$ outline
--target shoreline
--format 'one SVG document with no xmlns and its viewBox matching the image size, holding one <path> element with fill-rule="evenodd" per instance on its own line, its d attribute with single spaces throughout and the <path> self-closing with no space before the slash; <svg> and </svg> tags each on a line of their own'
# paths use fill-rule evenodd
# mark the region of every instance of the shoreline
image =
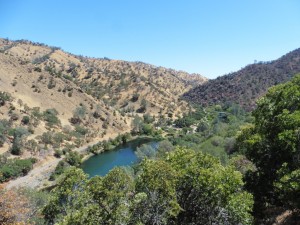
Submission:
<svg viewBox="0 0 300 225">
<path fill-rule="evenodd" d="M 22 177 L 19 177 L 13 180 L 11 180 L 4 184 L 6 189 L 24 187 L 40 189 L 44 189 L 50 186 L 53 186 L 55 181 L 48 181 L 51 174 L 55 169 L 57 165 L 60 161 L 65 157 L 57 158 L 53 156 L 48 156 L 42 160 L 37 162 L 34 166 L 32 170 L 30 170 L 28 174 Z M 95 145 L 101 141 L 108 140 L 112 138 L 116 138 L 118 135 L 128 133 L 128 131 L 120 133 L 114 134 L 112 136 L 99 139 L 97 139 L 73 150 L 83 155 L 81 163 L 85 162 L 90 158 L 94 156 L 95 154 L 86 151 L 89 147 Z M 126 143 L 140 139 L 144 139 L 146 138 L 159 140 L 159 138 L 151 137 L 152 136 L 147 136 L 141 135 L 143 136 L 134 136 L 129 140 Z M 99 152 L 98 154 L 101 154 L 107 151 L 112 151 L 119 146 L 114 146 L 113 148 L 108 150 Z"/>
<path fill-rule="evenodd" d="M 49 186 L 53 185 L 53 181 L 48 181 L 51 174 L 55 169 L 57 165 L 65 157 L 57 158 L 52 155 L 48 155 L 45 159 L 39 159 L 37 163 L 33 165 L 33 169 L 29 171 L 27 175 L 20 177 L 18 177 L 3 184 L 6 189 L 25 187 L 32 188 L 43 189 Z M 119 133 L 114 133 L 109 136 L 102 138 L 97 138 L 94 140 L 79 147 L 72 150 L 77 152 L 81 154 L 85 152 L 89 146 L 92 146 L 96 144 L 100 141 L 109 140 L 110 138 L 114 138 L 121 134 L 124 134 L 130 132 L 130 130 L 125 130 Z"/>
<path fill-rule="evenodd" d="M 90 158 L 97 155 L 102 154 L 106 152 L 113 151 L 119 146 L 121 145 L 117 145 L 110 149 L 104 151 L 100 151 L 100 152 L 96 154 L 92 153 L 88 153 L 83 156 L 81 163 L 85 162 L 86 161 Z M 153 137 L 149 136 L 142 135 L 140 136 L 134 136 L 125 143 L 122 144 L 124 144 L 134 141 L 136 141 L 140 139 L 149 139 L 160 140 Z"/>
</svg>

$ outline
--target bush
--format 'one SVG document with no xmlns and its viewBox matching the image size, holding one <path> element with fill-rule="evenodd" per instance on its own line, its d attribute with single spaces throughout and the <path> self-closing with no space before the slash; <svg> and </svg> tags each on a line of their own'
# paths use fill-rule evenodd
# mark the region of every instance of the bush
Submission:
<svg viewBox="0 0 300 225">
<path fill-rule="evenodd" d="M 72 166 L 76 166 L 76 167 L 80 166 L 82 157 L 78 152 L 69 152 L 69 153 L 66 157 L 66 162 L 70 164 Z"/>
<path fill-rule="evenodd" d="M 61 158 L 61 157 L 63 154 L 62 150 L 56 149 L 54 152 L 54 156 L 57 158 Z"/>
<path fill-rule="evenodd" d="M 11 100 L 11 95 L 9 93 L 5 92 L 0 92 L 0 106 L 6 105 L 5 104 L 6 102 Z"/>
<path fill-rule="evenodd" d="M 143 124 L 142 127 L 142 133 L 146 135 L 152 135 L 153 133 L 153 129 L 152 125 L 148 124 Z"/>
<path fill-rule="evenodd" d="M 76 133 L 77 133 L 83 136 L 87 134 L 89 130 L 88 129 L 78 125 L 74 127 L 76 128 L 75 129 Z"/>
<path fill-rule="evenodd" d="M 1 174 L 0 178 L 0 182 L 5 182 L 13 178 L 15 178 L 21 176 L 25 176 L 31 170 L 33 165 L 36 161 L 36 159 L 32 158 L 28 158 L 30 159 L 9 159 L 2 165 L 0 165 L 0 174 Z"/>
<path fill-rule="evenodd" d="M 52 76 L 49 80 L 48 85 L 47 84 L 48 89 L 51 89 L 55 87 L 56 86 L 56 82 L 54 80 Z"/>
<path fill-rule="evenodd" d="M 23 116 L 22 120 L 20 121 L 25 125 L 29 124 L 30 120 L 29 116 Z"/>
<path fill-rule="evenodd" d="M 68 166 L 70 165 L 66 162 L 62 160 L 63 161 L 60 161 L 56 167 L 54 172 L 50 175 L 49 180 L 52 181 L 53 181 L 66 170 L 66 168 L 70 167 Z"/>
<path fill-rule="evenodd" d="M 178 119 L 174 122 L 176 127 L 180 128 L 189 127 L 193 124 L 194 124 L 195 120 L 192 118 L 188 116 L 184 116 L 184 117 Z"/>
<path fill-rule="evenodd" d="M 132 102 L 136 102 L 139 98 L 140 95 L 138 93 L 134 93 L 131 99 Z"/>
<path fill-rule="evenodd" d="M 48 109 L 43 113 L 43 117 L 46 122 L 47 122 L 47 126 L 52 127 L 56 125 L 60 125 L 61 123 L 58 117 L 57 118 L 58 113 L 57 110 L 52 108 L 53 109 Z"/>
</svg>

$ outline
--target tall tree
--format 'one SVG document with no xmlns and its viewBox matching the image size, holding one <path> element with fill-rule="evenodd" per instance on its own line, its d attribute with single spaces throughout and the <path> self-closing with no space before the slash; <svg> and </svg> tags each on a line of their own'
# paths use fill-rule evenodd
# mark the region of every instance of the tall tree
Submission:
<svg viewBox="0 0 300 225">
<path fill-rule="evenodd" d="M 297 75 L 289 82 L 270 88 L 265 97 L 261 98 L 258 102 L 258 107 L 253 113 L 255 120 L 254 126 L 244 129 L 237 139 L 240 151 L 245 152 L 246 156 L 255 164 L 257 171 L 250 172 L 247 177 L 247 187 L 254 194 L 256 202 L 256 212 L 260 211 L 261 207 L 268 205 L 285 205 L 291 209 L 299 208 L 300 196 L 300 187 L 299 183 L 300 179 L 300 165 L 299 161 L 300 157 L 300 75 Z"/>
</svg>

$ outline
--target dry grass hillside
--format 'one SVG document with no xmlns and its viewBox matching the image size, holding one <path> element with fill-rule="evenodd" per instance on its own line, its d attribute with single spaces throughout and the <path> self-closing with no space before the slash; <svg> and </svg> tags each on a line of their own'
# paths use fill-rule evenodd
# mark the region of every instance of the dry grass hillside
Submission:
<svg viewBox="0 0 300 225">
<path fill-rule="evenodd" d="M 36 153 L 43 149 L 62 149 L 66 146 L 71 145 L 80 146 L 91 141 L 115 136 L 116 134 L 130 131 L 133 117 L 137 115 L 149 114 L 158 118 L 174 118 L 189 110 L 188 104 L 179 98 L 183 93 L 190 90 L 193 86 L 204 83 L 207 79 L 195 74 L 190 75 L 186 73 L 138 62 L 128 62 L 117 60 L 88 58 L 67 53 L 57 48 L 25 41 L 11 41 L 4 39 L 0 39 L 0 96 L 0 102 L 4 103 L 0 107 L 0 134 L 1 153 L 7 152 L 14 144 L 18 132 L 26 129 L 22 135 L 22 149 L 24 158 L 36 148 Z"/>
<path fill-rule="evenodd" d="M 98 100 L 103 100 L 105 104 L 109 105 L 120 111 L 123 115 L 127 113 L 149 113 L 155 115 L 159 114 L 171 117 L 178 115 L 187 110 L 187 102 L 178 99 L 181 95 L 195 86 L 204 83 L 207 79 L 197 74 L 190 74 L 180 71 L 158 67 L 140 62 L 129 62 L 117 60 L 88 58 L 67 53 L 57 48 L 34 43 L 27 41 L 20 41 L 14 42 L 2 40 L 2 51 L 5 55 L 13 57 L 22 64 L 26 65 L 32 71 L 45 71 L 59 78 L 64 78 L 64 82 L 68 80 L 74 83 L 84 92 Z"/>
</svg>

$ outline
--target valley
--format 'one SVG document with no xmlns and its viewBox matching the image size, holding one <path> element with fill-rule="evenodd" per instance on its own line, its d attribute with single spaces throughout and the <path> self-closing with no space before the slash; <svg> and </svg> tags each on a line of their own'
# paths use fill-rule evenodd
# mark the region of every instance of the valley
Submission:
<svg viewBox="0 0 300 225">
<path fill-rule="evenodd" d="M 13 143 L 14 130 L 23 129 L 25 133 L 20 136 L 20 150 L 19 154 L 21 158 L 34 157 L 39 161 L 36 165 L 42 165 L 45 161 L 45 168 L 50 162 L 52 171 L 57 163 L 56 152 L 73 150 L 80 153 L 82 148 L 86 148 L 100 141 L 112 139 L 118 135 L 127 133 L 132 130 L 132 122 L 135 116 L 149 115 L 157 119 L 167 120 L 176 118 L 191 109 L 188 103 L 179 99 L 180 95 L 194 86 L 207 81 L 207 79 L 196 74 L 190 75 L 184 72 L 154 66 L 139 62 L 128 62 L 117 60 L 91 58 L 73 55 L 62 51 L 58 48 L 28 41 L 13 41 L 0 39 L 0 87 L 3 94 L 9 96 L 7 100 L 3 100 L 3 105 L 1 109 L 1 119 L 3 127 L 1 153 L 11 158 L 9 150 Z"/>
<path fill-rule="evenodd" d="M 283 217 L 290 221 L 298 219 L 299 166 L 295 160 L 299 153 L 299 89 L 300 55 L 297 49 L 272 62 L 261 62 L 249 65 L 239 71 L 210 80 L 198 74 L 193 74 L 139 62 L 130 62 L 105 58 L 94 58 L 74 55 L 59 48 L 24 40 L 14 41 L 0 38 L 0 184 L 0 196 L 7 202 L 11 202 L 10 196 L 18 196 L 25 199 L 21 209 L 29 209 L 29 214 L 21 213 L 29 224 L 99 224 L 150 224 L 254 224 L 271 224 Z M 24 219 L 13 214 L 13 220 L 25 222 Z M 0 201 L 0 209 L 9 207 Z M 7 217 L 0 212 L 0 220 Z"/>
</svg>

